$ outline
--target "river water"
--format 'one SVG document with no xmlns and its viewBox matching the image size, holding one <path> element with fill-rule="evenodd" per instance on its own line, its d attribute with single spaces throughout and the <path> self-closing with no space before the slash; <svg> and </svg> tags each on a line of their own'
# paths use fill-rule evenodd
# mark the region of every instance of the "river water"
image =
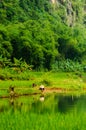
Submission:
<svg viewBox="0 0 86 130">
<path fill-rule="evenodd" d="M 47 95 L 38 95 L 28 96 L 16 98 L 12 98 L 2 99 L 1 97 L 0 102 L 0 113 L 3 113 L 5 111 L 9 111 L 11 108 L 14 112 L 16 110 L 22 112 L 28 112 L 28 111 L 30 112 L 43 114 L 46 113 L 65 113 L 63 114 L 74 112 L 78 113 L 82 112 L 86 113 L 86 95 L 79 95 L 73 96 L 75 95 L 70 95 L 54 94 L 49 94 Z"/>
</svg>

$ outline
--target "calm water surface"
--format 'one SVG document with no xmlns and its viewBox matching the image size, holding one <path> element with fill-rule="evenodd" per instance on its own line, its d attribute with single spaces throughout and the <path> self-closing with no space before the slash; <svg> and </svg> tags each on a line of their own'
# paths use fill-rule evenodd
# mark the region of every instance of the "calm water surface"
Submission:
<svg viewBox="0 0 86 130">
<path fill-rule="evenodd" d="M 86 95 L 76 96 L 69 95 L 71 96 L 63 95 L 55 94 L 51 94 L 49 95 L 44 95 L 46 96 L 41 95 L 40 97 L 40 95 L 34 96 L 36 95 L 32 96 L 29 96 L 16 98 L 0 99 L 0 113 L 3 113 L 5 111 L 9 111 L 11 108 L 14 112 L 16 110 L 22 112 L 32 112 L 41 114 L 46 113 L 62 113 L 66 114 L 67 113 L 74 112 L 78 113 L 82 112 L 86 113 Z"/>
</svg>

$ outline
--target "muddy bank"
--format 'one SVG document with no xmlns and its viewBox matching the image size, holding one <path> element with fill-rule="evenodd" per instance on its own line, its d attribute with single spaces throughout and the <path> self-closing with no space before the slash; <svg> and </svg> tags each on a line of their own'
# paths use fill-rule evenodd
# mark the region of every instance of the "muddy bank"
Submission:
<svg viewBox="0 0 86 130">
<path fill-rule="evenodd" d="M 71 89 L 65 88 L 44 88 L 46 89 L 42 92 L 45 93 L 66 93 L 79 92 L 77 91 L 81 92 L 79 91 L 85 92 L 86 90 L 86 88 L 79 89 L 75 89 L 69 88 Z"/>
<path fill-rule="evenodd" d="M 17 93 L 14 91 L 13 91 L 11 96 L 10 92 L 8 95 L 4 95 L 0 96 L 0 98 L 7 98 L 16 97 L 14 98 L 22 96 L 27 96 L 38 95 L 50 93 L 55 93 L 62 94 L 60 93 L 65 94 L 67 94 L 68 92 L 68 94 L 80 92 L 78 93 L 82 92 L 80 93 L 85 93 L 86 92 L 86 88 L 79 89 L 75 89 L 69 88 L 71 89 L 65 88 L 58 88 L 52 87 L 54 88 L 45 88 L 44 90 L 40 90 L 37 88 L 36 87 L 36 91 L 38 90 L 38 92 L 32 92 L 31 94 L 31 92 L 25 93 Z M 19 89 L 23 89 L 21 88 L 16 88 Z M 3 89 L 6 90 L 8 89 Z M 35 89 L 33 90 L 35 91 Z M 26 88 L 25 87 L 25 89 L 26 89 Z M 28 89 L 28 88 L 27 87 L 27 89 Z"/>
</svg>

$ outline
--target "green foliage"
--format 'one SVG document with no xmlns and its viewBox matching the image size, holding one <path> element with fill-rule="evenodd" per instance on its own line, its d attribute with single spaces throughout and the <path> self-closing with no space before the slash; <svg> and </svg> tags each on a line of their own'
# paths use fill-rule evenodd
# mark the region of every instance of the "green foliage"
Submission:
<svg viewBox="0 0 86 130">
<path fill-rule="evenodd" d="M 1 54 L 0 59 L 0 68 L 5 68 L 6 66 L 10 66 L 12 64 L 10 60 L 10 59 L 5 58 L 7 57 L 3 58 Z"/>
<path fill-rule="evenodd" d="M 84 67 L 86 66 L 84 66 L 78 62 L 73 61 L 69 59 L 62 61 L 56 61 L 52 66 L 52 70 L 56 72 L 56 71 L 59 72 L 57 71 L 70 72 L 77 72 L 78 71 L 83 72 L 84 71 Z"/>
<path fill-rule="evenodd" d="M 85 25 L 83 21 L 84 17 L 84 9 L 82 12 L 82 8 L 84 8 L 84 0 L 82 1 L 76 1 L 72 0 L 71 3 L 72 6 L 70 7 L 71 17 L 75 19 L 72 28 L 68 26 L 70 24 L 68 23 L 67 23 L 69 16 L 67 11 L 69 8 L 69 4 L 66 0 L 66 2 L 59 1 L 54 6 L 50 0 L 14 0 L 16 1 L 10 0 L 2 0 L 4 1 L 0 1 L 0 57 L 1 55 L 4 60 L 5 57 L 8 61 L 10 58 L 10 64 L 13 63 L 15 57 L 20 63 L 21 64 L 20 58 L 21 59 L 27 64 L 32 65 L 33 65 L 33 68 L 39 70 L 47 69 L 51 69 L 53 64 L 58 60 L 62 60 L 69 59 L 80 62 L 84 67 L 86 64 L 86 30 Z"/>
<path fill-rule="evenodd" d="M 28 64 L 24 61 L 21 60 L 23 59 L 19 59 L 19 60 L 15 58 L 14 59 L 14 63 L 12 64 L 12 68 L 13 67 L 18 70 L 18 68 L 20 72 L 21 72 L 32 69 L 32 66 Z"/>
<path fill-rule="evenodd" d="M 50 129 L 54 130 L 58 129 L 61 130 L 85 130 L 86 126 L 86 115 L 84 107 L 86 106 L 85 103 L 85 97 L 83 94 L 81 97 L 77 97 L 79 96 L 77 93 L 77 96 L 68 96 L 68 98 L 65 94 L 65 96 L 61 95 L 51 95 L 53 94 L 46 96 L 44 102 L 40 102 L 39 100 L 39 96 L 32 96 L 27 98 L 25 97 L 16 99 L 9 99 L 9 103 L 8 100 L 6 100 L 0 101 L 1 112 L 0 115 L 0 121 L 1 119 L 0 126 L 1 130 L 9 130 L 9 129 L 13 130 L 18 129 L 25 130 L 23 129 L 29 130 L 27 129 L 34 130 L 39 130 L 43 129 L 44 130 Z M 47 123 L 43 123 L 44 120 Z M 28 113 L 29 110 L 29 115 Z M 71 98 L 72 97 L 74 98 Z"/>
<path fill-rule="evenodd" d="M 11 44 L 9 34 L 7 30 L 6 31 L 5 26 L 1 25 L 0 26 L 0 56 L 1 54 L 4 58 L 7 57 L 5 58 L 10 58 L 12 53 L 12 49 L 13 49 Z"/>
</svg>

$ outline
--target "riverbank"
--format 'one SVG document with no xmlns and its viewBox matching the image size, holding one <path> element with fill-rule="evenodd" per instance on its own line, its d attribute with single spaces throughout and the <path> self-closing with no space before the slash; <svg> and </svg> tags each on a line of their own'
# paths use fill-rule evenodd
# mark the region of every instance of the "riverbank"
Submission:
<svg viewBox="0 0 86 130">
<path fill-rule="evenodd" d="M 39 92 L 39 87 L 42 83 L 44 85 L 46 89 L 45 88 L 45 93 L 48 92 L 68 92 L 66 91 L 70 92 L 78 90 L 79 91 L 86 91 L 86 73 L 74 72 L 69 73 L 65 72 L 67 73 L 61 72 L 42 72 L 26 71 L 28 72 L 24 72 L 18 73 L 20 72 L 16 73 L 18 72 L 12 74 L 12 72 L 10 73 L 9 71 L 10 75 L 10 78 L 8 78 L 9 76 L 7 75 L 6 79 L 2 80 L 1 78 L 0 81 L 0 95 L 4 95 L 2 94 L 8 95 L 10 86 L 13 86 L 15 89 L 16 93 L 22 93 L 20 94 L 25 93 L 23 94 L 30 93 Z M 23 76 L 24 78 L 24 79 L 22 78 Z"/>
</svg>

